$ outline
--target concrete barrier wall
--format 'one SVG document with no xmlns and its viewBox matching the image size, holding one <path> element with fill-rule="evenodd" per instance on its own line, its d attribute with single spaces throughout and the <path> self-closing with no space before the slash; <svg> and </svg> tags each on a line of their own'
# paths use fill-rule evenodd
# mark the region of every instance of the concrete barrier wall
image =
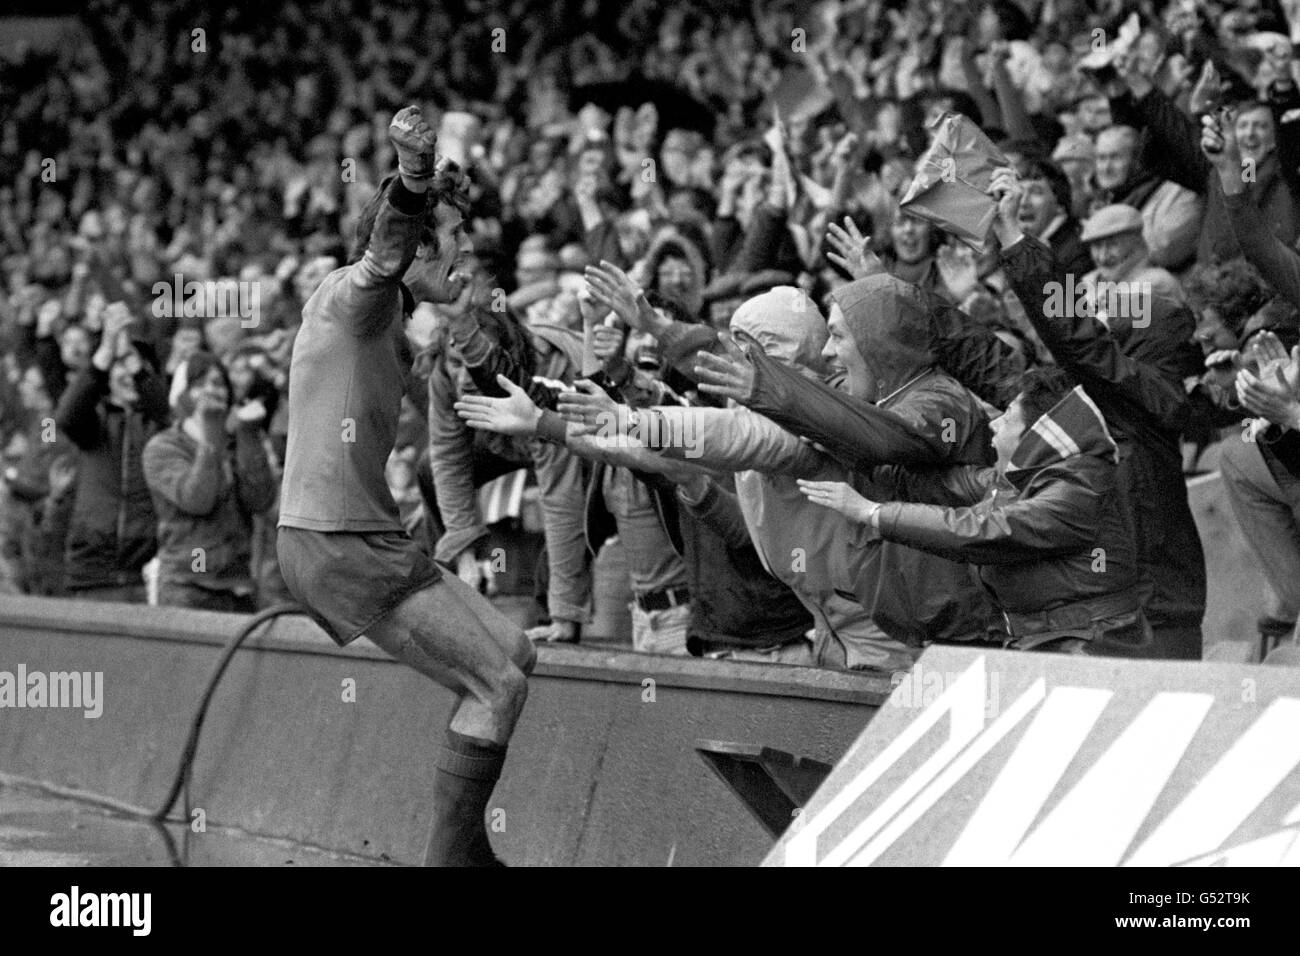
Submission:
<svg viewBox="0 0 1300 956">
<path fill-rule="evenodd" d="M 568 647 L 543 647 L 528 703 L 493 804 L 502 831 L 493 836 L 502 857 L 514 865 L 745 865 L 759 863 L 772 841 L 692 750 L 699 737 L 761 743 L 833 763 L 845 752 L 889 690 L 884 678 L 809 669 L 666 658 Z M 371 857 L 416 863 L 422 851 L 429 814 L 428 787 L 452 700 L 450 693 L 392 661 L 365 641 L 341 650 L 305 619 L 282 619 L 235 656 L 209 713 L 196 764 L 192 799 L 209 823 Z M 223 644 L 245 618 L 173 609 L 0 597 L 0 670 L 104 672 L 104 716 L 91 720 L 74 710 L 0 709 L 0 772 L 94 793 L 150 809 L 161 801 L 177 765 L 193 710 Z M 203 860 L 203 834 L 190 835 L 195 857 Z"/>
</svg>

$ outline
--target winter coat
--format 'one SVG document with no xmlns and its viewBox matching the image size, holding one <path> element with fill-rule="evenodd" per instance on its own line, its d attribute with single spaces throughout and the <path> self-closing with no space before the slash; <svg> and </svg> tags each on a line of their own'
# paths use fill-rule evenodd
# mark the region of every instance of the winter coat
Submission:
<svg viewBox="0 0 1300 956">
<path fill-rule="evenodd" d="M 140 584 L 141 568 L 153 557 L 157 546 L 157 519 L 142 463 L 143 446 L 168 422 L 167 386 L 161 377 L 145 371 L 135 379 L 139 400 L 129 411 L 107 402 L 110 375 L 91 366 L 74 377 L 62 395 L 55 416 L 56 428 L 79 449 L 75 503 L 68 530 L 65 555 L 65 585 L 70 590 Z"/>
<path fill-rule="evenodd" d="M 158 516 L 160 579 L 163 583 L 188 584 L 211 590 L 252 590 L 251 556 L 254 516 L 269 509 L 275 499 L 276 487 L 257 427 L 240 428 L 232 441 L 233 453 L 200 445 L 178 424 L 154 436 L 144 448 L 143 466 Z"/>
<path fill-rule="evenodd" d="M 971 466 L 921 470 L 896 467 L 877 469 L 872 482 L 891 489 L 898 500 L 882 504 L 877 519 L 882 538 L 978 566 L 978 576 L 1004 615 L 1010 641 L 1022 649 L 1067 635 L 1116 644 L 1119 652 L 1139 653 L 1150 637 L 1141 623 L 1141 596 L 1136 584 L 1135 551 L 1116 485 L 1117 449 L 1100 412 L 1081 387 L 1076 387 L 1025 431 L 1002 477 L 995 468 Z"/>
<path fill-rule="evenodd" d="M 1163 315 L 1157 307 L 1147 328 L 1113 322 L 1109 331 L 1094 318 L 1068 308 L 1063 316 L 1046 307 L 1051 288 L 1065 284 L 1065 276 L 1043 243 L 1027 237 L 1002 253 L 1003 267 L 1032 324 L 1056 359 L 1086 390 L 1102 412 L 1119 446 L 1120 461 L 1118 483 L 1131 516 L 1136 540 L 1139 572 L 1149 597 L 1145 608 L 1152 627 L 1189 628 L 1199 627 L 1206 601 L 1206 572 L 1200 539 L 1190 509 L 1183 475 L 1179 432 L 1189 423 L 1190 405 L 1181 381 L 1187 373 L 1191 316 L 1183 309 Z"/>
</svg>

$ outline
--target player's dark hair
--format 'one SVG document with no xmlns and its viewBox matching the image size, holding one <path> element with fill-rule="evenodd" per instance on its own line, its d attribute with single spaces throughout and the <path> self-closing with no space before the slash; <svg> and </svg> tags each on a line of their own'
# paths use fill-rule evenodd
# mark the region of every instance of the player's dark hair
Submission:
<svg viewBox="0 0 1300 956">
<path fill-rule="evenodd" d="M 419 241 L 431 250 L 433 254 L 437 253 L 437 242 L 435 210 L 439 204 L 446 204 L 455 208 L 464 216 L 468 215 L 470 207 L 468 192 L 468 180 L 455 163 L 446 160 L 439 168 L 425 194 L 425 214 Z M 363 209 L 357 223 L 354 241 L 348 260 L 349 265 L 359 261 L 364 255 L 369 243 L 376 219 L 382 205 L 398 178 L 396 174 L 391 174 L 381 182 L 377 191 Z"/>
</svg>

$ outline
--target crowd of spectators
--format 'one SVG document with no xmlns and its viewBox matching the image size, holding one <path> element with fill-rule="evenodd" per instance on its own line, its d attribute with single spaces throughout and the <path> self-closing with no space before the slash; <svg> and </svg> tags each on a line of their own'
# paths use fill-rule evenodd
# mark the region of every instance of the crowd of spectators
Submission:
<svg viewBox="0 0 1300 956">
<path fill-rule="evenodd" d="M 58 49 L 24 52 L 0 66 L 0 456 L 0 591 L 247 611 L 285 599 L 273 547 L 294 338 L 305 303 L 328 273 L 360 257 L 352 236 L 397 161 L 384 133 L 395 109 L 414 102 L 439 121 L 444 152 L 464 170 L 467 265 L 482 276 L 472 307 L 411 302 L 409 383 L 387 475 L 407 529 L 460 578 L 480 586 L 492 566 L 480 488 L 523 470 L 536 488 L 545 540 L 538 641 L 578 641 L 592 614 L 591 556 L 615 538 L 626 556 L 637 650 L 853 668 L 899 669 L 933 640 L 1142 656 L 1200 658 L 1205 635 L 1206 567 L 1184 480 L 1215 443 L 1228 499 L 1274 595 L 1258 622 L 1264 652 L 1295 633 L 1300 601 L 1300 175 L 1300 0 L 1143 3 L 1038 0 L 623 3 L 467 0 L 420 6 L 353 0 L 273 0 L 250 8 L 92 0 Z M 1007 159 L 990 189 L 999 211 L 979 250 L 899 206 L 923 154 L 948 113 L 969 117 Z M 1107 313 L 1099 288 L 1141 288 L 1141 309 Z M 1049 289 L 1080 290 L 1089 308 L 1052 309 Z"/>
</svg>

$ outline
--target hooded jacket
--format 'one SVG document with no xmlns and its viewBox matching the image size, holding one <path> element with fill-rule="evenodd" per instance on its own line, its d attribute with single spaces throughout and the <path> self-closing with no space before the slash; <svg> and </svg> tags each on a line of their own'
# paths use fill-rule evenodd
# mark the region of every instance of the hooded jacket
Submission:
<svg viewBox="0 0 1300 956">
<path fill-rule="evenodd" d="M 696 276 L 696 292 L 684 303 L 693 314 L 702 314 L 703 300 L 700 293 L 711 277 L 705 250 L 680 229 L 670 225 L 661 229 L 652 239 L 643 258 L 633 270 L 633 274 L 644 288 L 657 288 L 657 269 L 666 258 L 679 257 L 688 262 Z"/>
<path fill-rule="evenodd" d="M 930 301 L 919 288 L 888 274 L 879 273 L 844 286 L 833 295 L 878 387 L 878 404 L 800 375 L 752 349 L 756 384 L 747 406 L 797 434 L 819 444 L 847 468 L 863 473 L 877 466 L 894 464 L 929 467 L 959 464 L 988 465 L 993 460 L 988 420 L 978 399 L 948 374 L 936 367 L 931 345 Z M 863 603 L 879 626 L 900 640 L 916 643 L 935 638 L 964 638 L 983 630 L 990 608 L 965 565 L 887 543 L 883 545 L 851 545 L 860 552 L 845 557 L 846 567 L 854 570 L 843 587 Z"/>
<path fill-rule="evenodd" d="M 878 569 L 896 567 L 888 559 L 905 548 L 891 549 L 884 559 L 879 545 L 864 546 L 861 529 L 845 523 L 837 513 L 810 503 L 799 490 L 796 478 L 857 481 L 849 468 L 763 416 L 743 407 L 728 408 L 656 409 L 675 427 L 684 429 L 687 416 L 697 441 L 692 463 L 736 472 L 737 499 L 757 553 L 770 573 L 788 585 L 812 613 L 815 623 L 815 651 L 820 664 L 887 669 L 910 666 L 911 655 L 899 633 L 919 639 L 931 625 L 947 633 L 960 633 L 954 619 L 966 616 L 952 610 L 951 581 L 934 590 L 943 606 L 933 609 L 923 624 L 910 617 L 912 607 L 897 614 L 903 624 L 894 632 L 872 617 L 872 608 L 884 608 L 890 599 L 912 602 L 914 592 L 932 593 L 915 586 L 924 576 L 906 581 Z M 791 367 L 799 378 L 822 371 L 821 352 L 827 338 L 826 323 L 814 304 L 800 289 L 779 287 L 745 302 L 732 317 L 732 331 L 753 340 L 773 363 Z M 954 566 L 981 604 L 983 600 L 964 566 Z M 937 566 L 947 562 L 912 552 Z M 983 629 L 983 619 L 965 632 Z"/>
<path fill-rule="evenodd" d="M 1136 582 L 1136 556 L 1116 484 L 1118 452 L 1101 413 L 1079 385 L 1024 431 L 1003 477 L 993 468 L 964 466 L 941 470 L 879 469 L 872 477 L 876 484 L 890 487 L 900 500 L 881 505 L 877 521 L 882 538 L 978 565 L 979 578 L 1005 615 L 1010 639 L 1021 648 L 1069 635 L 1098 641 L 1097 651 L 1140 653 L 1149 640 L 1140 618 L 1141 596 Z"/>
</svg>

